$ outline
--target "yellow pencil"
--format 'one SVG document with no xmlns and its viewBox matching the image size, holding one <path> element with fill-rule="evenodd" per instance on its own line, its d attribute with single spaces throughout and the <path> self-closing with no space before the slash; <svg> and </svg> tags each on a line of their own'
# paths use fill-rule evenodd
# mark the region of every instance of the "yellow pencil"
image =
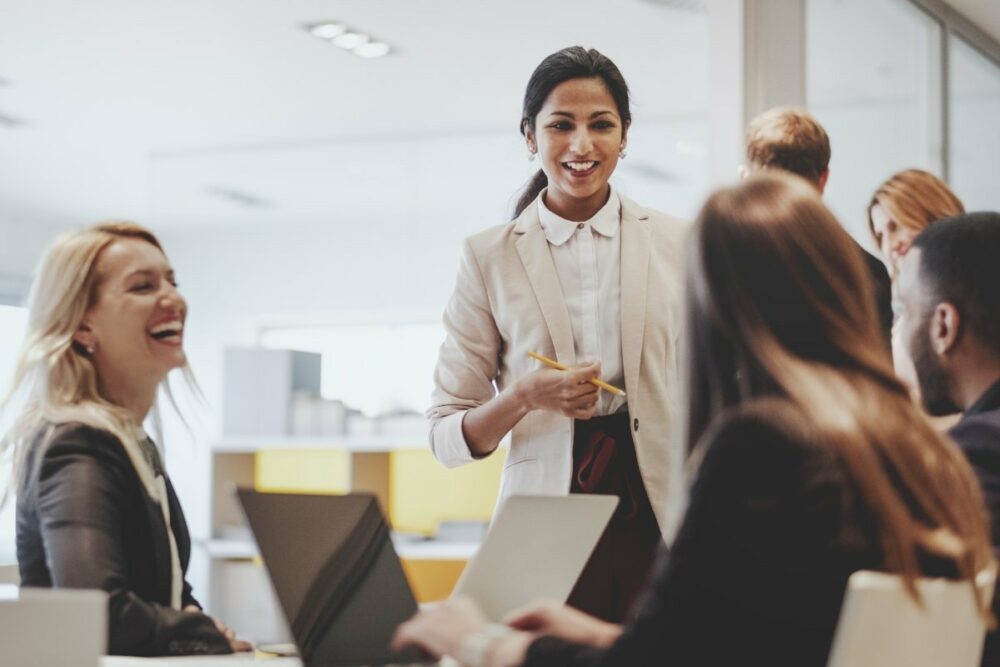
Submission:
<svg viewBox="0 0 1000 667">
<path fill-rule="evenodd" d="M 533 358 L 554 369 L 566 371 L 571 369 L 567 366 L 549 358 L 534 352 L 529 351 L 528 355 Z M 617 395 L 626 396 L 626 392 L 599 379 L 591 379 L 590 382 L 596 386 Z"/>
</svg>

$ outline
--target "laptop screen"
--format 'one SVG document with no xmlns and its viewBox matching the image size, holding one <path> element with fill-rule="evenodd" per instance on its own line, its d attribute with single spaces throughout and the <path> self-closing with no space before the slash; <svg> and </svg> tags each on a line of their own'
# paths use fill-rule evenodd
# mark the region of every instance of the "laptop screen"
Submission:
<svg viewBox="0 0 1000 667">
<path fill-rule="evenodd" d="M 391 542 L 387 525 L 374 495 L 356 494 L 340 496 L 260 493 L 241 489 L 238 495 L 295 641 L 306 665 L 375 665 L 417 661 L 417 654 L 392 654 L 388 645 L 397 626 L 416 612 L 417 605 Z"/>
</svg>

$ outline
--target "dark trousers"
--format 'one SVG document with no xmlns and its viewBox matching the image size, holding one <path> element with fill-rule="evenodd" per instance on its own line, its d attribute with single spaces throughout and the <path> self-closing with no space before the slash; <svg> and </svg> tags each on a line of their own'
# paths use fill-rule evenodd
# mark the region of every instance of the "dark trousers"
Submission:
<svg viewBox="0 0 1000 667">
<path fill-rule="evenodd" d="M 575 422 L 574 445 L 574 465 L 571 492 L 615 495 L 619 497 L 619 505 L 569 597 L 569 605 L 609 622 L 621 623 L 626 620 L 651 571 L 661 540 L 661 533 L 644 487 L 637 461 L 627 410 L 615 414 Z"/>
</svg>

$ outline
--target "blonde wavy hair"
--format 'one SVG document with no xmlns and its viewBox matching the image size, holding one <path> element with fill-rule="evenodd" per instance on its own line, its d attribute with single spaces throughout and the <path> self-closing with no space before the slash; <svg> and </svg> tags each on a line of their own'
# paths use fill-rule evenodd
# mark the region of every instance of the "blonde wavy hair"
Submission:
<svg viewBox="0 0 1000 667">
<path fill-rule="evenodd" d="M 155 486 L 152 474 L 139 449 L 141 430 L 128 411 L 101 395 L 95 366 L 84 348 L 73 339 L 86 313 L 96 302 L 102 277 L 96 269 L 98 259 L 104 249 L 119 239 L 135 239 L 149 243 L 162 251 L 161 243 L 150 230 L 131 222 L 107 222 L 67 233 L 56 239 L 43 256 L 30 292 L 28 307 L 28 330 L 17 360 L 11 387 L 0 408 L 8 408 L 15 396 L 24 396 L 25 404 L 12 426 L 0 441 L 0 456 L 13 455 L 12 481 L 4 495 L 5 503 L 12 489 L 20 487 L 24 462 L 32 447 L 45 439 L 40 437 L 49 425 L 76 422 L 111 433 L 120 440 L 145 487 L 152 494 Z M 185 365 L 184 372 L 189 384 L 198 390 L 189 368 Z M 159 412 L 154 406 L 153 421 L 159 428 Z M 173 404 L 169 387 L 165 380 L 162 386 Z"/>
<path fill-rule="evenodd" d="M 909 169 L 896 173 L 877 188 L 867 208 L 869 229 L 877 246 L 881 248 L 881 238 L 876 234 L 872 217 L 873 206 L 880 205 L 899 224 L 917 233 L 938 220 L 959 215 L 965 212 L 964 206 L 960 200 L 941 179 L 929 172 L 918 169 Z"/>
</svg>

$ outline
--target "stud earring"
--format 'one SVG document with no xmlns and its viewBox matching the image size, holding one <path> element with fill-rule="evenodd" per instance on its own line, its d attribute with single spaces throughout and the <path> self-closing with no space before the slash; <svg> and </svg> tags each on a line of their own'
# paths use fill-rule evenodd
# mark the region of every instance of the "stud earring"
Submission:
<svg viewBox="0 0 1000 667">
<path fill-rule="evenodd" d="M 620 159 L 623 159 L 627 157 L 627 152 L 623 144 L 620 149 L 619 155 Z"/>
<path fill-rule="evenodd" d="M 88 346 L 85 348 L 88 354 L 91 355 L 93 354 L 95 349 L 94 346 Z"/>
</svg>

